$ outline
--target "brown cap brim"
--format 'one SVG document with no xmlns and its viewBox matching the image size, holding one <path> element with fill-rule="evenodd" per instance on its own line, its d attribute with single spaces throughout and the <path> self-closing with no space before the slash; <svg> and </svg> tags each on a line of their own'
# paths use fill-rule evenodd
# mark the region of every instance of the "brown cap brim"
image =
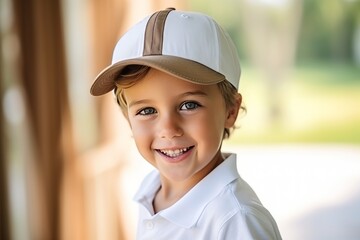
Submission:
<svg viewBox="0 0 360 240">
<path fill-rule="evenodd" d="M 142 65 L 157 69 L 184 80 L 192 83 L 206 85 L 215 84 L 225 80 L 225 76 L 209 68 L 204 65 L 194 61 L 174 56 L 162 55 L 152 55 L 148 56 L 143 56 L 139 58 L 129 59 L 115 63 L 104 69 L 96 78 L 90 90 L 90 93 L 95 96 L 102 95 L 114 89 L 115 87 L 115 81 L 119 81 L 119 74 L 127 65 Z"/>
</svg>

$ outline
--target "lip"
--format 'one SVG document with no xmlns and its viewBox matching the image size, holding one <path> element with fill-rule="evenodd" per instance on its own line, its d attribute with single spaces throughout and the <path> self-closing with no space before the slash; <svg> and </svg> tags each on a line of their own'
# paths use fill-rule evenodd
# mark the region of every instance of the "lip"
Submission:
<svg viewBox="0 0 360 240">
<path fill-rule="evenodd" d="M 192 152 L 194 148 L 194 146 L 189 146 L 191 147 L 186 147 L 189 149 L 187 151 L 177 156 L 172 157 L 165 154 L 160 150 L 166 150 L 164 149 L 157 149 L 155 150 L 159 156 L 167 162 L 170 163 L 176 163 L 184 161 Z M 170 149 L 166 149 L 168 152 L 168 150 L 172 150 L 174 151 L 180 149 L 185 149 L 183 148 L 172 148 Z"/>
</svg>

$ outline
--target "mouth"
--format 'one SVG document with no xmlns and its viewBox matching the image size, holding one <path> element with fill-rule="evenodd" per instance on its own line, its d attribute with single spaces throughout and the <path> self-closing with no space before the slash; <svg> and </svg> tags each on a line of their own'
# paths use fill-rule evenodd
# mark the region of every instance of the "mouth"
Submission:
<svg viewBox="0 0 360 240">
<path fill-rule="evenodd" d="M 155 151 L 157 151 L 163 155 L 165 155 L 167 157 L 171 158 L 175 158 L 180 156 L 184 154 L 193 148 L 195 146 L 193 146 L 189 147 L 176 149 L 159 149 Z"/>
</svg>

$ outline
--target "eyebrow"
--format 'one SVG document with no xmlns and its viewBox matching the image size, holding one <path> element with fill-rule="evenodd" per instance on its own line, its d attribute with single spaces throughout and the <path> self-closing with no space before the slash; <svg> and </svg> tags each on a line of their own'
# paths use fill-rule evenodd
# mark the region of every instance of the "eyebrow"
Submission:
<svg viewBox="0 0 360 240">
<path fill-rule="evenodd" d="M 200 90 L 198 90 L 196 91 L 186 92 L 182 94 L 178 95 L 181 97 L 192 96 L 196 95 L 203 96 L 207 96 L 208 94 Z"/>
<path fill-rule="evenodd" d="M 129 108 L 135 105 L 137 105 L 147 103 L 151 101 L 147 99 L 143 99 L 141 100 L 130 102 L 128 106 Z"/>
<path fill-rule="evenodd" d="M 179 98 L 191 96 L 202 96 L 204 97 L 208 95 L 208 94 L 200 90 L 195 90 L 197 91 L 192 91 L 183 93 L 178 96 Z M 129 106 L 129 108 L 135 105 L 137 105 L 151 102 L 151 100 L 149 99 L 141 99 L 141 100 L 130 102 L 128 106 Z"/>
</svg>

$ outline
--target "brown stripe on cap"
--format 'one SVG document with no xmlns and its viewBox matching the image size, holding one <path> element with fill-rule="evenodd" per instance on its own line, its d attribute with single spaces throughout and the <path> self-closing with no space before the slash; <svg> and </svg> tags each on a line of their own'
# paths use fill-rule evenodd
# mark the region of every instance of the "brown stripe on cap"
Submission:
<svg viewBox="0 0 360 240">
<path fill-rule="evenodd" d="M 175 10 L 171 8 L 168 8 L 168 9 L 154 13 L 150 18 L 147 24 L 145 32 L 143 56 L 154 55 L 162 55 L 163 35 L 165 24 L 166 19 L 170 11 Z"/>
</svg>

